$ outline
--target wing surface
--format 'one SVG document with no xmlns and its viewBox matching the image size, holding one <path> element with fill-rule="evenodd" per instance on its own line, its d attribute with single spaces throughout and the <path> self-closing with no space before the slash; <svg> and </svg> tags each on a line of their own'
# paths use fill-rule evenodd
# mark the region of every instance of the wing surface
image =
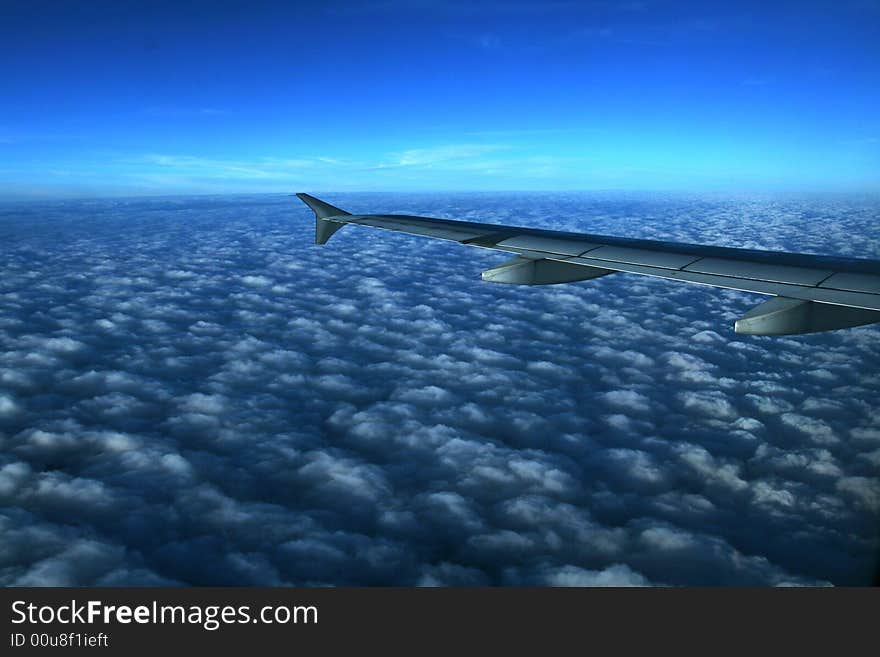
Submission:
<svg viewBox="0 0 880 657">
<path fill-rule="evenodd" d="M 873 260 L 700 245 L 548 230 L 535 228 L 392 214 L 362 215 L 347 214 L 306 194 L 297 195 L 316 212 L 316 241 L 323 243 L 340 227 L 351 224 L 458 242 L 462 244 L 511 253 L 515 258 L 483 272 L 483 279 L 494 282 L 539 285 L 586 280 L 610 273 L 621 272 L 758 293 L 790 301 L 784 303 L 760 304 L 735 324 L 737 332 L 767 335 L 807 333 L 880 322 L 880 261 Z"/>
</svg>

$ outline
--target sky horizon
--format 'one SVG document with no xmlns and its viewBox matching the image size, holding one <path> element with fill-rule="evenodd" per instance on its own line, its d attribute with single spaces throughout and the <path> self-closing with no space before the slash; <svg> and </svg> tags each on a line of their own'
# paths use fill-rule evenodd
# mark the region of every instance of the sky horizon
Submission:
<svg viewBox="0 0 880 657">
<path fill-rule="evenodd" d="M 0 109 L 0 200 L 85 197 L 321 191 L 469 191 L 870 192 L 880 190 L 880 90 L 876 84 L 880 54 L 880 2 L 737 3 L 735 7 L 683 2 L 432 2 L 410 1 L 296 3 L 166 2 L 71 3 L 37 0 L 5 3 L 0 11 L 0 52 L 9 64 L 0 75 L 6 98 Z"/>
</svg>

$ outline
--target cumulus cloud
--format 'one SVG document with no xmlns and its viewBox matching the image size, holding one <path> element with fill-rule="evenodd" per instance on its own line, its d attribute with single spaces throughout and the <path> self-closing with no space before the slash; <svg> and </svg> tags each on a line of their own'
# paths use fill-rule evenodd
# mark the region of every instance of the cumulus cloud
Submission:
<svg viewBox="0 0 880 657">
<path fill-rule="evenodd" d="M 535 288 L 484 284 L 478 274 L 504 256 L 453 244 L 349 227 L 324 248 L 313 247 L 313 215 L 286 195 L 29 204 L 0 208 L 5 232 L 0 299 L 0 583 L 11 585 L 230 584 L 347 584 L 623 586 L 699 584 L 865 584 L 876 576 L 880 523 L 880 414 L 876 402 L 880 356 L 876 327 L 790 338 L 757 338 L 733 334 L 731 320 L 761 300 L 747 294 L 617 275 L 574 285 Z M 876 256 L 880 243 L 872 222 L 878 208 L 865 201 L 663 198 L 634 195 L 351 195 L 328 200 L 353 211 L 388 211 L 727 245 Z"/>
</svg>

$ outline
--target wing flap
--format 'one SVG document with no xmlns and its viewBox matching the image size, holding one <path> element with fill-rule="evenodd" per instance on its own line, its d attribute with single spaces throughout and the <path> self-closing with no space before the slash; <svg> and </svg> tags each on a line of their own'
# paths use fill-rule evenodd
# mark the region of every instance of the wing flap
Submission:
<svg viewBox="0 0 880 657">
<path fill-rule="evenodd" d="M 500 241 L 496 245 L 517 249 L 521 249 L 563 255 L 576 256 L 599 247 L 601 245 L 572 239 L 563 239 L 529 235 L 521 235 Z"/>
<path fill-rule="evenodd" d="M 611 262 L 643 265 L 668 269 L 680 269 L 697 260 L 697 256 L 645 249 L 639 249 L 615 246 L 602 246 L 588 254 L 590 258 L 605 260 Z"/>
<path fill-rule="evenodd" d="M 779 265 L 728 259 L 708 258 L 703 258 L 685 267 L 686 270 L 701 273 L 752 279 L 773 282 L 812 286 L 816 286 L 835 272 L 824 269 L 817 269 Z"/>
<path fill-rule="evenodd" d="M 819 287 L 876 294 L 880 294 L 880 276 L 876 276 L 868 274 L 836 273 L 821 283 Z"/>
</svg>

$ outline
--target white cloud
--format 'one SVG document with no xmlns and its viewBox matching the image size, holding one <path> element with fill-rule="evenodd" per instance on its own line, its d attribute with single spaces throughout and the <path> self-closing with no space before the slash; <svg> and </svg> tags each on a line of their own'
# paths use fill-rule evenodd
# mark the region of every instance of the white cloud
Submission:
<svg viewBox="0 0 880 657">
<path fill-rule="evenodd" d="M 565 566 L 543 574 L 542 583 L 547 586 L 566 587 L 641 587 L 652 585 L 643 575 L 634 571 L 625 564 L 615 564 L 602 570 L 587 570 L 574 566 Z"/>
<path fill-rule="evenodd" d="M 13 398 L 7 395 L 0 395 L 0 417 L 10 417 L 16 415 L 21 412 L 21 407 Z"/>
<path fill-rule="evenodd" d="M 877 366 L 880 353 L 873 328 L 779 340 L 735 336 L 728 323 L 756 301 L 747 295 L 615 276 L 588 283 L 534 289 L 483 284 L 478 272 L 500 259 L 479 249 L 349 227 L 326 248 L 313 247 L 313 216 L 288 196 L 102 201 L 33 209 L 54 227 L 51 235 L 10 219 L 5 226 L 18 240 L 4 263 L 0 325 L 0 577 L 2 583 L 405 584 L 691 584 L 866 583 L 876 563 Z M 752 200 L 684 199 L 605 195 L 365 195 L 327 198 L 344 208 L 385 210 L 687 241 L 725 241 L 793 250 L 821 250 L 844 243 L 854 256 L 876 253 L 872 205 Z M 462 147 L 397 153 L 408 169 L 475 165 L 510 153 Z M 239 165 L 287 175 L 324 165 L 292 162 L 220 163 L 187 159 L 154 161 L 155 167 L 210 176 Z M 113 241 L 125 224 L 125 250 Z"/>
</svg>

